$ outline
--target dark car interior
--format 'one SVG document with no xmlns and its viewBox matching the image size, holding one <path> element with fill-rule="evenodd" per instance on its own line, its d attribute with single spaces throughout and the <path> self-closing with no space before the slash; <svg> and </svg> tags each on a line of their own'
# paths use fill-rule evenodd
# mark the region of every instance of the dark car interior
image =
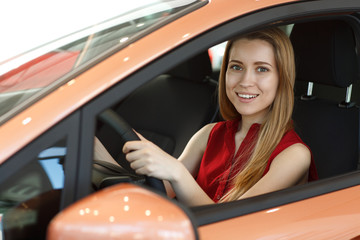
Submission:
<svg viewBox="0 0 360 240">
<path fill-rule="evenodd" d="M 295 24 L 290 37 L 295 51 L 297 64 L 297 82 L 299 86 L 304 83 L 311 88 L 314 83 L 313 91 L 298 89 L 293 117 L 296 129 L 304 141 L 311 147 L 320 179 L 346 173 L 357 169 L 358 162 L 359 130 L 359 109 L 350 98 L 352 86 L 357 86 L 359 79 L 359 63 L 356 51 L 356 41 L 354 33 L 351 27 L 347 22 L 339 20 L 329 20 Z M 327 86 L 332 86 L 334 93 L 329 93 Z"/>
<path fill-rule="evenodd" d="M 193 134 L 206 124 L 215 121 L 218 117 L 217 94 L 216 95 L 217 81 L 212 78 L 212 71 L 210 59 L 207 52 L 203 52 L 167 72 L 157 77 L 138 89 L 123 101 L 116 105 L 111 109 L 115 112 L 129 123 L 131 127 L 148 139 L 152 141 L 168 153 L 174 156 L 178 157 Z M 116 166 L 100 161 L 94 161 L 93 179 L 95 188 L 111 185 L 124 181 L 131 181 L 123 177 L 125 173 Z M 96 135 L 116 161 L 117 160 L 123 158 L 122 147 L 123 142 L 115 131 L 107 124 L 100 123 Z M 129 178 L 135 178 L 132 174 Z M 136 181 L 142 181 L 137 178 Z"/>
<path fill-rule="evenodd" d="M 175 156 L 179 156 L 191 136 L 205 124 L 212 121 L 217 117 L 216 92 L 217 82 L 210 78 L 212 72 L 210 60 L 206 52 L 200 54 L 171 70 L 167 73 L 159 76 L 138 89 L 133 93 L 124 101 L 113 107 L 113 110 L 129 122 L 134 129 L 150 139 L 167 152 Z M 122 153 L 119 148 L 109 136 L 112 130 L 106 126 L 102 126 L 97 133 L 98 138 L 105 144 L 110 152 L 113 156 L 117 156 Z"/>
</svg>

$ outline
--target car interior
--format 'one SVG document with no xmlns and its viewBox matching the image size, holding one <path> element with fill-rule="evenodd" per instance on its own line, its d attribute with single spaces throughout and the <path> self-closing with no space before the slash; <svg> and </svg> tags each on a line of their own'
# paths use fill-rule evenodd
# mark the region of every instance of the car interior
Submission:
<svg viewBox="0 0 360 240">
<path fill-rule="evenodd" d="M 298 133 L 312 150 L 320 179 L 342 174 L 356 170 L 358 165 L 359 127 L 359 110 L 354 101 L 355 96 L 351 99 L 351 90 L 353 85 L 358 84 L 359 78 L 359 66 L 355 36 L 351 27 L 347 22 L 340 20 L 328 20 L 295 24 L 290 36 L 295 52 L 297 64 L 297 84 L 306 83 L 308 88 L 314 84 L 312 93 L 309 89 L 305 91 L 298 89 L 293 116 L 295 127 Z M 329 94 L 329 90 L 323 87 L 327 85 L 333 87 L 334 93 Z"/>
<path fill-rule="evenodd" d="M 178 157 L 193 134 L 203 126 L 208 123 L 215 121 L 218 117 L 218 111 L 216 93 L 217 85 L 217 81 L 211 78 L 212 72 L 211 63 L 207 51 L 195 56 L 191 59 L 170 70 L 170 71 L 157 77 L 135 91 L 127 98 L 112 108 L 113 111 L 130 123 L 131 127 L 148 139 L 152 141 L 168 153 L 174 156 Z M 120 181 L 125 181 L 123 175 L 119 176 L 119 172 L 123 174 L 123 171 L 116 166 L 97 160 L 94 162 L 93 177 L 95 187 L 106 186 L 114 184 Z M 96 135 L 113 157 L 115 159 L 124 158 L 122 151 L 122 147 L 123 142 L 116 132 L 107 124 L 100 123 Z"/>
<path fill-rule="evenodd" d="M 304 141 L 311 148 L 320 179 L 336 176 L 357 170 L 359 157 L 358 149 L 359 143 L 359 112 L 356 102 L 358 96 L 351 95 L 353 90 L 359 83 L 359 68 L 357 50 L 357 43 L 353 29 L 346 20 L 326 20 L 301 22 L 285 27 L 291 30 L 290 37 L 293 44 L 296 58 L 296 66 L 295 103 L 293 117 L 295 129 Z M 136 130 L 170 154 L 177 158 L 192 135 L 205 124 L 221 120 L 218 110 L 216 97 L 218 72 L 212 71 L 210 58 L 208 52 L 204 52 L 152 80 L 135 91 L 128 97 L 111 109 L 123 118 Z M 120 172 L 124 174 L 122 170 L 101 161 L 95 161 L 93 175 L 95 188 L 111 185 L 123 181 L 123 177 L 116 176 Z M 115 159 L 122 158 L 120 139 L 109 125 L 99 122 L 96 135 Z"/>
</svg>

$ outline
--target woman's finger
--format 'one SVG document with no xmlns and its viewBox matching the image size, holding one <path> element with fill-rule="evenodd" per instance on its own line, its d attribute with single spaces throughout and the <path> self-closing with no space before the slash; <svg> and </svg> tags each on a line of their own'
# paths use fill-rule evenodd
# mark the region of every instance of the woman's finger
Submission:
<svg viewBox="0 0 360 240">
<path fill-rule="evenodd" d="M 142 141 L 129 141 L 125 143 L 122 150 L 124 154 L 125 153 L 126 154 L 132 151 L 135 151 L 143 148 L 143 144 L 144 145 Z"/>
<path fill-rule="evenodd" d="M 150 176 L 150 175 L 146 167 L 139 167 L 141 168 L 134 169 L 136 173 L 137 174 L 141 175 L 145 175 Z"/>
<path fill-rule="evenodd" d="M 146 141 L 148 140 L 139 133 L 133 129 L 133 130 L 137 135 L 140 139 L 141 140 Z"/>
<path fill-rule="evenodd" d="M 145 166 L 147 165 L 142 161 L 140 160 L 137 161 L 134 161 L 130 163 L 130 167 L 134 170 L 136 171 L 136 170 L 144 167 Z"/>
<path fill-rule="evenodd" d="M 144 160 L 144 157 L 143 150 L 139 149 L 140 150 L 132 151 L 128 152 L 125 157 L 128 162 L 132 162 L 137 160 L 142 159 Z"/>
</svg>

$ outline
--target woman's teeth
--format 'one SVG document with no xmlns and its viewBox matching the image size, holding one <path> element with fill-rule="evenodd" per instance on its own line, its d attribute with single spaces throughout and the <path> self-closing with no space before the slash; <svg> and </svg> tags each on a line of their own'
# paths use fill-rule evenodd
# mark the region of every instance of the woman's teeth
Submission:
<svg viewBox="0 0 360 240">
<path fill-rule="evenodd" d="M 238 94 L 239 97 L 247 99 L 251 99 L 256 97 L 259 95 L 255 95 L 243 94 Z"/>
</svg>

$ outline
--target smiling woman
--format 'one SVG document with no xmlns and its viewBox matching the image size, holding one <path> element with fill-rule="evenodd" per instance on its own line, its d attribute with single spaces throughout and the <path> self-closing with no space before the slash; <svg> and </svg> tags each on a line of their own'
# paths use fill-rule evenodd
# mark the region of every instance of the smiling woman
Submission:
<svg viewBox="0 0 360 240">
<path fill-rule="evenodd" d="M 293 129 L 291 118 L 294 98 L 293 89 L 295 79 L 294 68 L 294 57 L 290 41 L 284 32 L 276 27 L 243 35 L 229 42 L 225 51 L 220 77 L 219 99 L 221 113 L 226 121 L 208 124 L 195 133 L 178 159 L 168 154 L 159 147 L 139 134 L 140 140 L 127 141 L 122 148 L 130 167 L 138 174 L 156 178 L 170 182 L 166 189 L 171 196 L 174 191 L 178 200 L 188 205 L 201 205 L 250 197 L 282 189 L 317 179 L 316 169 L 310 151 Z M 95 149 L 100 142 L 95 140 Z M 115 162 L 111 158 L 107 161 Z M 100 155 L 95 151 L 95 156 Z"/>
<path fill-rule="evenodd" d="M 229 152 L 229 156 L 220 155 L 218 159 L 223 159 L 226 168 L 225 174 L 218 170 L 217 177 L 211 182 L 206 181 L 202 183 L 213 188 L 213 199 L 233 200 L 256 195 L 317 179 L 316 169 L 309 151 L 293 129 L 291 117 L 293 105 L 293 87 L 295 79 L 295 65 L 292 47 L 287 35 L 278 28 L 270 28 L 262 31 L 250 33 L 228 42 L 225 52 L 219 83 L 219 101 L 221 114 L 227 121 L 221 127 L 218 123 L 217 131 L 213 130 L 211 137 L 208 144 L 208 149 L 220 149 L 216 146 L 222 137 L 230 141 L 230 151 L 226 150 L 229 144 L 223 144 L 223 152 Z M 213 160 L 218 154 L 212 151 L 206 161 L 200 166 L 205 166 Z M 218 182 L 218 179 L 224 179 L 225 183 L 214 189 L 214 183 Z M 227 134 L 227 128 L 233 129 L 231 135 Z M 204 176 L 211 174 L 204 169 Z M 299 154 L 299 158 L 294 158 L 295 153 Z M 300 164 L 296 168 L 293 163 Z M 288 171 L 289 175 L 284 173 Z"/>
</svg>

